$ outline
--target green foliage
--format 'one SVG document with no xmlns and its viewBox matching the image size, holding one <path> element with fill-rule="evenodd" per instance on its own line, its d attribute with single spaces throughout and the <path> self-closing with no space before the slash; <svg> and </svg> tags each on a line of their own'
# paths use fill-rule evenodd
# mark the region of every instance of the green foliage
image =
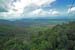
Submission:
<svg viewBox="0 0 75 50">
<path fill-rule="evenodd" d="M 47 28 L 45 27 L 41 28 L 43 27 L 37 28 L 39 27 L 35 28 L 37 27 L 33 28 L 32 27 L 30 28 L 22 28 L 18 27 L 20 28 L 16 27 L 12 26 L 14 27 L 9 26 L 11 27 L 4 26 L 0 26 L 0 33 L 1 31 L 0 36 L 0 50 L 75 50 L 75 22 L 69 22 L 71 23 L 63 24 L 59 25 L 59 24 L 53 27 L 54 28 L 48 27 Z"/>
</svg>

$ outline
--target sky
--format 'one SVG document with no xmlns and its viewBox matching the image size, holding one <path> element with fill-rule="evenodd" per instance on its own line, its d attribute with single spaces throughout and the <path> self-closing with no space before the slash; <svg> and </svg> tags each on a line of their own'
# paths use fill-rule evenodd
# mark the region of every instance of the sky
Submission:
<svg viewBox="0 0 75 50">
<path fill-rule="evenodd" d="M 15 19 L 28 18 L 32 18 L 45 17 L 56 17 L 65 16 L 69 17 L 67 16 L 68 14 L 72 17 L 74 17 L 75 15 L 75 2 L 72 6 L 72 4 L 74 0 L 0 0 L 0 19 Z M 71 8 L 70 9 L 70 7 L 71 7 Z"/>
</svg>

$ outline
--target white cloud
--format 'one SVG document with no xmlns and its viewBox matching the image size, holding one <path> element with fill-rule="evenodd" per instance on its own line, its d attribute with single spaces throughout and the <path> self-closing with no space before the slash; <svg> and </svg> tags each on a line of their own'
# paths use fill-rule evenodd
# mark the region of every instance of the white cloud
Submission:
<svg viewBox="0 0 75 50">
<path fill-rule="evenodd" d="M 41 7 L 43 5 L 49 4 L 57 0 L 19 0 L 21 1 L 17 0 L 15 3 L 14 1 L 10 7 L 10 9 L 16 10 L 19 11 L 23 11 L 28 9 L 24 9 L 28 6 L 37 5 L 34 7 L 35 6 L 31 7 L 34 8 L 38 6 L 39 7 Z M 29 6 L 29 8 L 30 8 L 30 7 Z"/>
<path fill-rule="evenodd" d="M 19 0 L 21 1 L 18 0 L 17 1 L 12 3 L 13 4 L 15 9 L 20 9 L 32 4 L 39 6 L 43 6 L 42 5 L 51 3 L 57 0 Z"/>
<path fill-rule="evenodd" d="M 32 0 L 32 3 L 36 5 L 41 6 L 45 4 L 48 4 L 53 2 L 57 0 Z"/>
<path fill-rule="evenodd" d="M 50 4 L 56 1 L 57 0 L 15 0 L 17 1 L 11 0 L 10 4 L 9 2 L 8 4 L 8 8 L 9 6 L 8 12 L 0 13 L 1 15 L 2 13 L 4 17 L 5 16 L 7 18 L 21 18 L 20 15 L 22 15 L 22 14 L 27 12 L 27 9 L 31 12 L 32 8 L 34 8 L 36 9 L 33 9 L 33 14 L 37 14 L 40 13 L 38 14 L 43 15 L 47 13 L 47 12 L 42 10 L 42 9 L 38 9 L 37 11 L 37 8 L 34 7 L 40 7 L 41 8 L 42 5 L 45 5 Z M 30 10 L 30 5 L 31 7 L 32 6 L 31 9 Z M 31 5 L 35 5 L 36 6 L 33 6 Z M 29 5 L 29 8 L 26 7 L 28 7 Z M 24 12 L 25 10 L 26 12 Z"/>
<path fill-rule="evenodd" d="M 29 13 L 32 15 L 41 16 L 45 16 L 43 15 L 49 14 L 47 12 L 42 9 L 39 9 L 35 10 Z"/>
<path fill-rule="evenodd" d="M 68 13 L 71 13 L 69 12 L 74 13 L 75 13 L 75 7 L 70 8 L 72 9 L 68 9 Z"/>
<path fill-rule="evenodd" d="M 22 18 L 20 17 L 21 13 L 12 11 L 13 10 L 9 10 L 11 11 L 5 12 L 0 13 L 0 18 L 7 19 L 11 19 Z"/>
<path fill-rule="evenodd" d="M 52 15 L 57 16 L 61 14 L 57 11 L 52 11 Z"/>
<path fill-rule="evenodd" d="M 31 15 L 42 16 L 59 16 L 60 14 L 60 12 L 56 10 L 50 9 L 49 11 L 45 11 L 42 9 L 38 9 L 29 13 Z"/>
</svg>

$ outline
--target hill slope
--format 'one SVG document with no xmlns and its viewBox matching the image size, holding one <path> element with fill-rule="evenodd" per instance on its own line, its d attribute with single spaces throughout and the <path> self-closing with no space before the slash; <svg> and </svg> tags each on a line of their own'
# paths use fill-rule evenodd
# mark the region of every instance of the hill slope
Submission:
<svg viewBox="0 0 75 50">
<path fill-rule="evenodd" d="M 55 26 L 50 29 L 50 27 L 46 27 L 34 28 L 33 27 L 29 28 L 24 28 L 18 27 L 12 26 L 14 27 L 10 26 L 2 26 L 4 25 L 0 26 L 0 50 L 75 50 L 75 22 L 71 22 L 69 23 L 59 25 L 61 24 L 59 24 Z"/>
</svg>

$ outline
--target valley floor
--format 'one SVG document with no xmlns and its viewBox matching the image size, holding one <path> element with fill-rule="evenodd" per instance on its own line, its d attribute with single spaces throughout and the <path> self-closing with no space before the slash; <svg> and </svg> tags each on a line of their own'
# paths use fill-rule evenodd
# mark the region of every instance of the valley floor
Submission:
<svg viewBox="0 0 75 50">
<path fill-rule="evenodd" d="M 28 27 L 21 27 L 10 25 L 0 25 L 0 50 L 75 50 L 75 22 L 71 22 L 69 23 L 65 23 L 61 24 L 53 25 L 39 26 L 41 25 L 37 26 L 39 25 L 35 25 Z"/>
</svg>

